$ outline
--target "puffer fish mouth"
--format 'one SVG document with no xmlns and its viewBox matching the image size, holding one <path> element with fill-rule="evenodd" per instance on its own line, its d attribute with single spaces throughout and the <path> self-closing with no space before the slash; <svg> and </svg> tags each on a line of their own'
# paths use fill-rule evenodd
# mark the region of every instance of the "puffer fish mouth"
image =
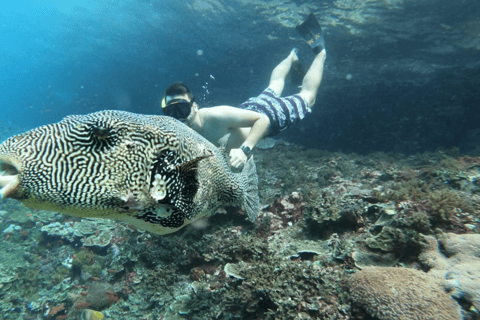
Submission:
<svg viewBox="0 0 480 320">
<path fill-rule="evenodd" d="M 0 159 L 0 199 L 8 198 L 12 198 L 16 197 L 19 192 L 20 178 L 19 180 L 20 169 L 20 165 L 15 162 L 17 161 L 1 158 Z"/>
</svg>

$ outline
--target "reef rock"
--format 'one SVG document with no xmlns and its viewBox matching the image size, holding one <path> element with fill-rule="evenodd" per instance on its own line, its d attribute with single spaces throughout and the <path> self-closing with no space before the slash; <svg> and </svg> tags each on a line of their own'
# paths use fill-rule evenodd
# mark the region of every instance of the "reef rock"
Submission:
<svg viewBox="0 0 480 320">
<path fill-rule="evenodd" d="M 456 298 L 463 298 L 472 304 L 478 310 L 480 310 L 480 234 L 457 234 L 449 233 L 437 240 L 434 236 L 425 236 L 425 246 L 419 258 L 422 263 L 431 268 L 428 273 L 433 277 L 440 280 L 446 289 Z M 439 248 L 443 248 L 442 252 Z"/>
</svg>

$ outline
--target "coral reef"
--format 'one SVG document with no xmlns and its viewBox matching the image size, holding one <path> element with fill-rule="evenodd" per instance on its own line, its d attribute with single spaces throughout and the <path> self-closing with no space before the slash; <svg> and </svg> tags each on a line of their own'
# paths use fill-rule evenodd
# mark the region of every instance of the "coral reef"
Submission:
<svg viewBox="0 0 480 320">
<path fill-rule="evenodd" d="M 444 291 L 444 287 L 458 301 L 466 320 L 479 318 L 478 239 L 480 231 L 480 158 L 441 150 L 409 157 L 380 153 L 362 156 L 303 149 L 291 144 L 277 143 L 254 151 L 261 185 L 260 192 L 263 209 L 255 223 L 247 221 L 244 214 L 235 207 L 223 207 L 214 217 L 189 226 L 171 235 L 157 236 L 125 224 L 106 219 L 75 219 L 54 213 L 29 209 L 9 200 L 0 202 L 0 227 L 4 241 L 0 242 L 0 311 L 4 319 L 77 319 L 101 312 L 105 319 L 275 319 L 367 319 L 374 314 L 379 319 L 388 319 L 390 312 L 410 314 L 413 304 L 426 312 L 443 302 L 445 307 L 453 301 Z M 360 289 L 383 281 L 386 287 L 393 285 L 406 290 L 400 291 L 415 298 L 421 283 L 433 286 L 431 303 L 413 300 L 412 305 L 402 306 L 385 297 L 369 303 L 368 294 L 381 293 L 381 289 Z M 409 273 L 398 276 L 414 279 L 415 287 L 404 280 L 397 283 L 397 273 Z M 457 317 L 459 307 L 450 310 Z M 372 275 L 370 267 L 378 267 Z"/>
<path fill-rule="evenodd" d="M 107 219 L 98 219 L 87 218 L 76 221 L 69 221 L 63 224 L 55 222 L 45 225 L 41 228 L 41 231 L 45 232 L 48 236 L 60 238 L 72 242 L 81 242 L 82 245 L 88 247 L 96 247 L 100 248 L 108 246 L 112 238 L 112 231 L 116 229 L 116 224 L 114 221 Z"/>
</svg>

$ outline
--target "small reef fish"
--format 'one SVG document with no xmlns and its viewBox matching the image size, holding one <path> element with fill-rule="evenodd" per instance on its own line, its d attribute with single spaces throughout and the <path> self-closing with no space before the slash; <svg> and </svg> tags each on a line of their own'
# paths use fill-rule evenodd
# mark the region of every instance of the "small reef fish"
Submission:
<svg viewBox="0 0 480 320">
<path fill-rule="evenodd" d="M 162 116 L 141 115 L 122 111 L 102 111 L 90 114 L 68 116 L 58 123 L 46 125 L 12 137 L 0 144 L 0 198 L 13 198 L 32 208 L 54 211 L 77 217 L 100 217 L 120 220 L 156 234 L 165 234 L 174 232 L 196 220 L 210 216 L 222 205 L 238 205 L 254 221 L 260 211 L 258 192 L 258 179 L 253 158 L 248 160 L 241 172 L 232 172 L 224 153 L 190 128 L 173 118 Z"/>
</svg>

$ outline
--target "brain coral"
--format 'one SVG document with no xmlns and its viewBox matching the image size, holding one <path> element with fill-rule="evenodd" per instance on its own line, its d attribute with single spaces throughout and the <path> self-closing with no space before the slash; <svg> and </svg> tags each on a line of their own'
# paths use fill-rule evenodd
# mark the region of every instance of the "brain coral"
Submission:
<svg viewBox="0 0 480 320">
<path fill-rule="evenodd" d="M 434 278 L 420 271 L 404 268 L 382 267 L 370 267 L 362 270 L 352 276 L 349 282 L 351 291 L 352 300 L 358 305 L 362 306 L 368 313 L 381 319 L 389 320 L 398 319 L 462 319 L 460 308 L 458 304 L 451 298 L 437 282 Z"/>
</svg>

